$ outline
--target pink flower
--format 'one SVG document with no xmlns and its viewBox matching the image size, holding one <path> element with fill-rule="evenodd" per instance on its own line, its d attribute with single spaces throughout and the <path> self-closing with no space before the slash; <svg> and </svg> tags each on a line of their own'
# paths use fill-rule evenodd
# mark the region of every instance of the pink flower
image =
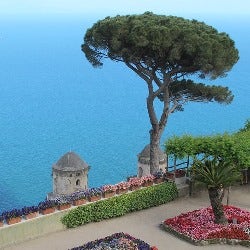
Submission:
<svg viewBox="0 0 250 250">
<path fill-rule="evenodd" d="M 236 207 L 230 206 L 224 206 L 225 215 L 229 222 L 229 224 L 227 225 L 214 224 L 214 217 L 213 212 L 211 207 L 195 210 L 191 212 L 184 213 L 172 218 L 166 219 L 164 222 L 165 224 L 181 234 L 183 234 L 195 240 L 202 240 L 216 238 L 225 238 L 245 240 L 250 240 L 250 237 L 248 229 L 250 230 L 250 212 L 241 209 Z M 237 222 L 237 224 L 232 224 L 234 218 Z"/>
<path fill-rule="evenodd" d="M 129 182 L 130 186 L 141 186 L 143 182 L 141 179 L 142 178 L 137 177 L 134 177 L 130 178 L 128 182 Z"/>
<path fill-rule="evenodd" d="M 117 186 L 115 185 L 105 185 L 101 187 L 102 192 L 115 192 L 117 190 Z"/>
<path fill-rule="evenodd" d="M 156 177 L 153 175 L 149 175 L 141 177 L 141 181 L 144 183 L 145 182 L 155 181 L 154 180 Z"/>
<path fill-rule="evenodd" d="M 119 190 L 125 190 L 129 188 L 130 187 L 130 183 L 124 181 L 119 183 L 118 183 L 115 185 L 118 191 Z"/>
</svg>

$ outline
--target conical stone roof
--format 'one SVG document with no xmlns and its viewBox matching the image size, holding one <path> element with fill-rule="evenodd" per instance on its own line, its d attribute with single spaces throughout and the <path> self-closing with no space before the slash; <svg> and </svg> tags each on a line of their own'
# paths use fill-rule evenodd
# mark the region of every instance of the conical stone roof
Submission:
<svg viewBox="0 0 250 250">
<path fill-rule="evenodd" d="M 143 163 L 149 163 L 150 157 L 150 146 L 149 144 L 141 151 L 142 152 L 138 154 L 138 160 Z M 159 156 L 159 161 L 161 162 L 166 160 L 166 154 L 159 148 L 158 152 Z"/>
<path fill-rule="evenodd" d="M 77 171 L 85 169 L 88 169 L 88 166 L 76 153 L 72 152 L 68 152 L 62 156 L 54 166 L 53 164 L 53 169 L 63 171 Z"/>
</svg>

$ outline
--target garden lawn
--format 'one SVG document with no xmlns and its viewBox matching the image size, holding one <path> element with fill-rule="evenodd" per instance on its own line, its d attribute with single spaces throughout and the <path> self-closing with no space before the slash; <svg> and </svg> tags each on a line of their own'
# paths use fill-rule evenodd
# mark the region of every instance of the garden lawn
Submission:
<svg viewBox="0 0 250 250">
<path fill-rule="evenodd" d="M 139 239 L 137 239 L 125 233 L 116 233 L 111 235 L 104 238 L 89 242 L 81 246 L 70 249 L 73 250 L 107 250 L 111 249 L 115 250 L 159 250 L 155 247 L 150 247 L 150 245 Z"/>
<path fill-rule="evenodd" d="M 175 217 L 167 219 L 162 224 L 163 228 L 193 243 L 198 243 L 202 244 L 211 243 L 216 243 L 223 242 L 231 244 L 236 244 L 238 243 L 246 246 L 250 246 L 250 212 L 233 206 L 224 206 L 225 215 L 228 220 L 228 224 L 226 225 L 215 224 L 213 212 L 211 207 L 204 208 L 181 214 Z"/>
</svg>

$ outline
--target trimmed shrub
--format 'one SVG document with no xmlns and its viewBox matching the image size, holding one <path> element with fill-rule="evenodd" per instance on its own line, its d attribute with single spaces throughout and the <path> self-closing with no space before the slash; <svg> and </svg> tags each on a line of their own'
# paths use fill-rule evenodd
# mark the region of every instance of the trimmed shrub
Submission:
<svg viewBox="0 0 250 250">
<path fill-rule="evenodd" d="M 160 184 L 152 186 L 138 190 L 118 196 L 113 197 L 105 200 L 102 200 L 73 209 L 63 216 L 61 220 L 64 225 L 69 228 L 75 227 L 91 222 L 95 222 L 107 219 L 124 215 L 130 212 L 136 211 L 160 205 L 168 202 L 174 199 L 178 196 L 178 192 L 175 183 L 169 182 L 165 182 Z"/>
</svg>

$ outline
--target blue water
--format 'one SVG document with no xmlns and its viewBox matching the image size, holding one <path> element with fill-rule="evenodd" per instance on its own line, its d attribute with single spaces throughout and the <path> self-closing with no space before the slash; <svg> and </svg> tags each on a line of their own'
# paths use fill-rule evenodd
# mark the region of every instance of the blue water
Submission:
<svg viewBox="0 0 250 250">
<path fill-rule="evenodd" d="M 13 208 L 36 204 L 45 198 L 46 194 L 52 190 L 51 167 L 64 153 L 71 150 L 79 154 L 91 167 L 89 175 L 89 185 L 93 187 L 109 183 L 115 183 L 125 179 L 129 175 L 136 174 L 137 155 L 149 141 L 149 125 L 145 102 L 147 93 L 145 83 L 122 64 L 106 61 L 103 69 L 94 69 L 86 60 L 80 49 L 84 32 L 99 18 L 69 17 L 57 17 L 45 20 L 40 18 L 8 20 L 0 19 L 0 166 L 1 175 L 0 190 L 0 211 Z M 226 106 L 215 104 L 188 104 L 183 112 L 173 114 L 170 118 L 162 141 L 175 134 L 179 135 L 189 133 L 196 135 L 201 134 L 212 134 L 226 131 L 231 132 L 238 130 L 250 116 L 250 105 L 249 92 L 250 88 L 249 63 L 250 54 L 249 49 L 250 39 L 249 28 L 250 20 L 246 20 L 226 18 L 214 19 L 210 17 L 198 19 L 204 21 L 220 30 L 228 33 L 235 41 L 240 53 L 240 60 L 226 78 L 216 80 L 212 83 L 229 86 L 235 96 L 234 102 L 230 105 Z"/>
</svg>

